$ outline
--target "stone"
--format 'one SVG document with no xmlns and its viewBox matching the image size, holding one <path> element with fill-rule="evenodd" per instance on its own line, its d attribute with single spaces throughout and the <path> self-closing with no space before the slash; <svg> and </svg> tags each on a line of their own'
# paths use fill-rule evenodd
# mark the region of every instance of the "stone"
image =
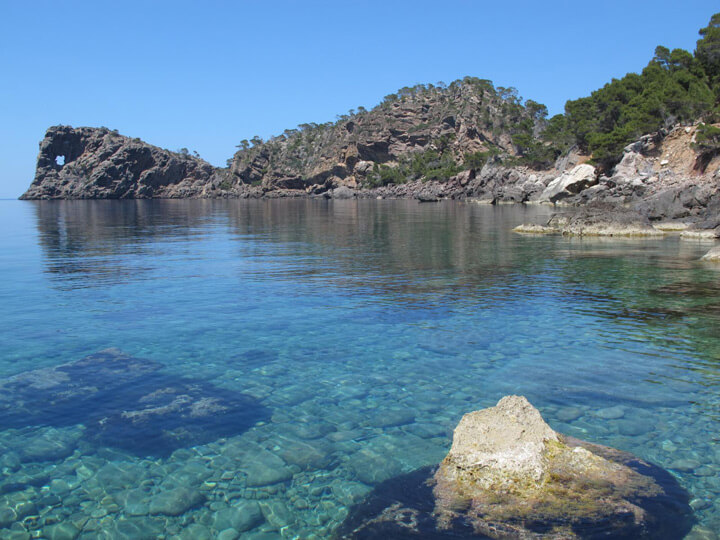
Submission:
<svg viewBox="0 0 720 540">
<path fill-rule="evenodd" d="M 600 236 L 643 237 L 662 237 L 665 233 L 654 228 L 647 217 L 633 210 L 621 208 L 606 204 L 588 205 L 566 214 L 556 214 L 548 221 L 547 226 L 558 231 L 567 236 Z"/>
<path fill-rule="evenodd" d="M 560 420 L 564 422 L 569 422 L 575 420 L 579 418 L 583 415 L 583 411 L 576 407 L 564 407 L 557 412 L 556 417 Z"/>
<path fill-rule="evenodd" d="M 669 469 L 676 470 L 682 472 L 690 473 L 699 467 L 700 467 L 700 463 L 696 460 L 692 459 L 678 459 L 674 461 L 669 465 Z"/>
<path fill-rule="evenodd" d="M 217 511 L 213 519 L 213 525 L 216 530 L 220 530 L 231 529 L 239 533 L 252 529 L 262 524 L 265 520 L 259 505 L 256 501 L 241 499 L 234 502 L 231 507 Z"/>
<path fill-rule="evenodd" d="M 363 501 L 352 508 L 339 530 L 339 538 L 392 538 L 396 537 L 461 538 L 514 538 L 563 540 L 604 537 L 649 539 L 682 537 L 689 532 L 694 522 L 690 498 L 671 474 L 628 453 L 568 437 L 555 432 L 543 419 L 539 412 L 523 396 L 506 396 L 494 407 L 466 414 L 455 429 L 451 449 L 438 467 L 426 467 L 381 483 Z"/>
<path fill-rule="evenodd" d="M 294 523 L 295 519 L 292 513 L 284 503 L 278 500 L 267 500 L 259 503 L 261 509 L 267 523 L 278 530 Z"/>
<path fill-rule="evenodd" d="M 701 259 L 702 261 L 711 262 L 715 263 L 720 262 L 720 246 L 716 246 L 709 250 Z"/>
<path fill-rule="evenodd" d="M 113 496 L 121 507 L 122 507 L 126 515 L 133 516 L 141 516 L 149 514 L 150 510 L 150 499 L 147 493 L 140 489 L 129 489 L 121 492 Z"/>
<path fill-rule="evenodd" d="M 400 426 L 414 422 L 415 418 L 415 414 L 413 410 L 409 409 L 384 409 L 369 419 L 368 423 L 370 426 L 383 428 Z"/>
<path fill-rule="evenodd" d="M 48 540 L 73 540 L 79 536 L 80 532 L 72 523 L 66 522 L 62 522 L 45 528 L 44 533 Z"/>
<path fill-rule="evenodd" d="M 16 512 L 13 508 L 6 506 L 0 506 L 0 527 L 7 527 L 14 523 L 18 518 Z"/>
<path fill-rule="evenodd" d="M 561 231 L 557 228 L 544 225 L 534 224 L 522 224 L 512 229 L 515 232 L 525 234 L 559 234 Z"/>
<path fill-rule="evenodd" d="M 219 532 L 217 536 L 217 540 L 235 540 L 240 537 L 240 532 L 232 528 L 228 528 L 223 530 Z"/>
<path fill-rule="evenodd" d="M 333 199 L 350 199 L 355 198 L 356 192 L 352 189 L 346 186 L 341 186 L 330 191 L 330 197 Z"/>
<path fill-rule="evenodd" d="M 625 414 L 624 408 L 620 406 L 616 406 L 612 407 L 604 408 L 598 410 L 595 415 L 602 419 L 611 420 L 616 419 L 623 418 Z"/>
<path fill-rule="evenodd" d="M 250 487 L 256 487 L 269 485 L 287 481 L 291 479 L 293 475 L 292 471 L 280 457 L 266 450 L 261 449 L 246 456 L 241 469 L 246 475 L 246 485 Z"/>
<path fill-rule="evenodd" d="M 371 487 L 361 482 L 349 481 L 338 479 L 334 479 L 330 486 L 334 497 L 344 505 L 347 506 L 351 506 L 361 501 L 372 489 Z"/>
<path fill-rule="evenodd" d="M 528 479 L 538 482 L 545 473 L 545 448 L 549 442 L 559 443 L 559 437 L 544 421 L 539 413 L 524 397 L 510 396 L 500 400 L 495 407 L 466 414 L 455 429 L 452 446 L 441 467 L 450 474 L 464 474 L 459 471 L 479 469 L 487 472 L 477 480 L 486 489 L 492 486 L 498 488 L 516 481 L 524 482 Z"/>
<path fill-rule="evenodd" d="M 205 526 L 199 523 L 192 523 L 183 529 L 180 535 L 180 540 L 211 540 L 213 537 L 213 535 L 209 529 Z"/>
<path fill-rule="evenodd" d="M 193 508 L 202 504 L 205 500 L 204 495 L 197 490 L 183 487 L 180 487 L 162 491 L 154 495 L 150 500 L 149 509 L 150 513 L 154 515 L 161 514 L 171 516 L 178 516 Z"/>
<path fill-rule="evenodd" d="M 579 193 L 583 190 L 597 183 L 596 171 L 593 166 L 586 164 L 582 164 L 576 166 L 568 172 L 564 173 L 549 183 L 545 190 L 541 194 L 538 199 L 538 202 L 550 202 L 554 203 L 573 194 Z"/>
<path fill-rule="evenodd" d="M 417 194 L 415 198 L 421 203 L 434 202 L 438 202 L 439 198 L 436 193 L 427 189 L 421 191 Z"/>
</svg>

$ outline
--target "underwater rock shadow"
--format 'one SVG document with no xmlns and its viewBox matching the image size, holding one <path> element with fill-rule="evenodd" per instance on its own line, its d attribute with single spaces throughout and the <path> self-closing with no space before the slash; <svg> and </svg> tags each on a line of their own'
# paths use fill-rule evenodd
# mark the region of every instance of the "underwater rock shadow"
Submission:
<svg viewBox="0 0 720 540">
<path fill-rule="evenodd" d="M 436 466 L 429 466 L 385 481 L 377 485 L 365 499 L 351 508 L 347 517 L 336 531 L 334 538 L 338 540 L 373 540 L 378 538 L 398 540 L 425 540 L 514 538 L 506 532 L 503 522 L 492 524 L 498 535 L 492 537 L 476 532 L 470 519 L 459 518 L 452 521 L 447 528 L 440 528 L 436 519 L 433 489 Z M 614 461 L 621 462 L 637 472 L 653 479 L 663 489 L 661 494 L 627 500 L 650 516 L 643 531 L 632 525 L 632 515 L 625 516 L 618 522 L 534 522 L 523 520 L 523 525 L 537 535 L 532 538 L 552 538 L 552 530 L 557 526 L 569 526 L 576 538 L 590 540 L 609 538 L 616 540 L 673 540 L 684 537 L 689 533 L 696 521 L 689 503 L 690 496 L 670 473 L 655 465 L 638 460 L 627 460 L 622 458 L 626 453 L 617 452 L 616 456 L 608 455 L 604 456 Z"/>
<path fill-rule="evenodd" d="M 163 372 L 158 362 L 130 357 L 115 349 L 108 349 L 76 361 L 49 368 L 28 371 L 0 381 L 0 429 L 23 428 L 31 425 L 61 427 L 81 424 L 86 427 L 84 437 L 101 446 L 110 446 L 141 456 L 165 457 L 176 449 L 205 443 L 244 432 L 257 423 L 270 417 L 270 411 L 253 397 L 196 380 L 188 379 Z"/>
</svg>

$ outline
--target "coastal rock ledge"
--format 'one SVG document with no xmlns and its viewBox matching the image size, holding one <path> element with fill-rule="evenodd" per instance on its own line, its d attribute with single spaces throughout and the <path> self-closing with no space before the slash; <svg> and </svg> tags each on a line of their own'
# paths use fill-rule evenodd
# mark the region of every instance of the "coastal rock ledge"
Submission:
<svg viewBox="0 0 720 540">
<path fill-rule="evenodd" d="M 690 531 L 693 521 L 687 495 L 669 473 L 628 453 L 564 436 L 556 432 L 545 422 L 537 409 L 522 396 L 506 396 L 494 407 L 466 414 L 455 429 L 451 449 L 439 467 L 424 469 L 380 484 L 362 504 L 352 510 L 342 530 L 342 538 L 467 538 L 520 539 L 639 538 L 668 539 L 681 538 Z"/>
</svg>

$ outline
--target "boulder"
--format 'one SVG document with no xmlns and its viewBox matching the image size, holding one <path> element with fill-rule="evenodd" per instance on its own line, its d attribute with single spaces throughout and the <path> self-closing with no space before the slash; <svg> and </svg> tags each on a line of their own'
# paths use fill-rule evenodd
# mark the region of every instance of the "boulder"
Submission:
<svg viewBox="0 0 720 540">
<path fill-rule="evenodd" d="M 550 182 L 538 199 L 538 202 L 550 202 L 554 203 L 562 199 L 579 193 L 585 189 L 597 183 L 596 171 L 593 166 L 586 164 L 580 164 L 569 171 L 564 173 Z"/>
<path fill-rule="evenodd" d="M 340 186 L 330 191 L 330 195 L 332 199 L 351 199 L 356 196 L 356 192 L 352 189 L 346 186 Z"/>
<path fill-rule="evenodd" d="M 706 261 L 713 262 L 720 262 L 720 246 L 715 246 L 706 253 L 700 260 Z"/>
<path fill-rule="evenodd" d="M 554 431 L 531 404 L 522 396 L 506 396 L 494 407 L 466 414 L 455 429 L 451 450 L 437 468 L 422 469 L 382 483 L 360 504 L 352 508 L 340 531 L 340 538 L 446 538 L 543 539 L 566 540 L 584 538 L 679 539 L 688 533 L 694 522 L 689 496 L 669 473 L 628 453 L 564 436 Z"/>
<path fill-rule="evenodd" d="M 415 198 L 421 203 L 428 202 L 438 202 L 439 200 L 438 196 L 435 193 L 428 189 L 425 189 L 416 194 Z"/>
</svg>

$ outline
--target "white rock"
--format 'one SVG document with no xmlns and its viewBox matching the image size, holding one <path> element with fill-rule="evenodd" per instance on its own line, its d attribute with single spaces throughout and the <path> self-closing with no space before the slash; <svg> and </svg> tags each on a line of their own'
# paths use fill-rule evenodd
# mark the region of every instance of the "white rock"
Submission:
<svg viewBox="0 0 720 540">
<path fill-rule="evenodd" d="M 720 246 L 716 246 L 707 252 L 700 260 L 706 261 L 713 262 L 720 262 Z"/>
<path fill-rule="evenodd" d="M 465 414 L 454 431 L 452 447 L 446 458 L 447 462 L 452 462 L 455 467 L 466 469 L 478 467 L 528 477 L 539 480 L 544 472 L 544 463 L 543 456 L 547 442 L 559 440 L 558 436 L 543 419 L 539 412 L 523 396 L 508 396 L 501 399 L 495 407 Z"/>
</svg>

